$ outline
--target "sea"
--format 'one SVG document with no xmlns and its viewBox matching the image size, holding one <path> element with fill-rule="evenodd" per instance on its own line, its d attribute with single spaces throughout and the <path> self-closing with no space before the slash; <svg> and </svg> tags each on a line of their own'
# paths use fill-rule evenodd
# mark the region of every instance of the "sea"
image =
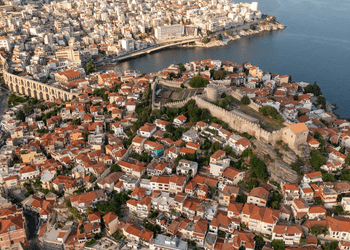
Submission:
<svg viewBox="0 0 350 250">
<path fill-rule="evenodd" d="M 350 118 L 349 98 L 350 90 L 350 30 L 349 26 L 350 20 L 350 0 L 342 0 L 260 0 L 258 9 L 264 14 L 276 17 L 278 21 L 286 25 L 286 29 L 278 31 L 269 31 L 232 41 L 226 46 L 210 48 L 176 48 L 160 51 L 119 63 L 115 69 L 119 72 L 130 69 L 135 69 L 145 73 L 156 72 L 165 68 L 173 63 L 184 63 L 195 60 L 210 59 L 216 59 L 224 61 L 231 61 L 238 64 L 249 62 L 265 71 L 282 75 L 291 75 L 293 81 L 313 83 L 316 81 L 327 101 L 336 104 L 338 108 L 335 113 L 344 118 Z"/>
</svg>

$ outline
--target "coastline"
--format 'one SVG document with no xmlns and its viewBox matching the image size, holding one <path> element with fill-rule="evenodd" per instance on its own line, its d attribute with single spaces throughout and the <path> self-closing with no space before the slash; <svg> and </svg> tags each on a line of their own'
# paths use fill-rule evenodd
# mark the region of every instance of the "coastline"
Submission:
<svg viewBox="0 0 350 250">
<path fill-rule="evenodd" d="M 197 42 L 195 44 L 191 45 L 179 45 L 179 47 L 184 47 L 188 48 L 193 47 L 201 47 L 208 48 L 228 45 L 229 42 L 241 39 L 242 37 L 249 36 L 262 33 L 266 31 L 276 31 L 285 29 L 287 27 L 282 23 L 276 22 L 276 24 L 269 23 L 264 25 L 260 23 L 266 20 L 264 20 L 257 24 L 254 30 L 252 29 L 241 29 L 236 31 L 231 35 L 229 35 L 225 34 L 226 38 L 219 40 L 210 41 L 209 43 L 205 43 Z M 221 31 L 222 33 L 226 33 L 232 29 L 225 31 Z"/>
</svg>

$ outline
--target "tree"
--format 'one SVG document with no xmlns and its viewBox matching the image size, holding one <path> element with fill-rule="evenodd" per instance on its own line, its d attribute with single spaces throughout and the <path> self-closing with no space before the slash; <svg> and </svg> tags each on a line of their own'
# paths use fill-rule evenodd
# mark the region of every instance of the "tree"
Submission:
<svg viewBox="0 0 350 250">
<path fill-rule="evenodd" d="M 327 242 L 326 242 L 321 246 L 322 250 L 333 250 L 337 249 L 338 245 L 338 241 L 332 241 L 331 243 Z"/>
<path fill-rule="evenodd" d="M 284 119 L 283 118 L 274 107 L 269 106 L 265 106 L 260 108 L 259 107 L 259 112 L 261 113 L 265 116 L 269 116 L 271 117 L 278 122 L 282 123 L 283 121 L 284 123 Z"/>
<path fill-rule="evenodd" d="M 350 155 L 349 152 L 345 160 L 345 164 L 349 165 L 350 161 Z"/>
<path fill-rule="evenodd" d="M 274 250 L 284 250 L 285 248 L 284 244 L 282 240 L 273 240 L 272 242 L 272 246 Z"/>
<path fill-rule="evenodd" d="M 265 163 L 255 155 L 253 155 L 250 159 L 249 163 L 251 167 L 252 177 L 256 177 L 261 179 L 266 181 L 269 176 L 267 169 L 267 167 Z"/>
<path fill-rule="evenodd" d="M 86 73 L 88 73 L 88 74 L 93 72 L 97 72 L 95 71 L 97 70 L 95 64 L 91 61 L 89 61 L 86 65 Z"/>
<path fill-rule="evenodd" d="M 248 96 L 243 96 L 241 99 L 241 103 L 245 105 L 246 105 L 250 104 L 250 100 Z"/>
<path fill-rule="evenodd" d="M 327 173 L 323 175 L 323 181 L 326 182 L 331 181 L 329 182 L 334 182 L 335 180 L 335 179 L 334 175 L 330 174 L 331 173 Z"/>
<path fill-rule="evenodd" d="M 211 152 L 214 153 L 218 151 L 220 149 L 221 149 L 220 143 L 217 141 L 213 144 L 212 144 L 211 148 Z"/>
<path fill-rule="evenodd" d="M 256 244 L 255 245 L 256 249 L 259 250 L 260 250 L 264 247 L 265 243 L 265 242 L 262 236 L 260 235 L 256 235 L 254 238 Z"/>
<path fill-rule="evenodd" d="M 323 229 L 322 227 L 318 225 L 315 225 L 313 226 L 308 230 L 310 234 L 311 234 L 317 237 L 317 236 L 322 234 L 323 233 Z"/>
<path fill-rule="evenodd" d="M 24 110 L 19 110 L 19 111 L 16 116 L 17 121 L 18 120 L 25 121 L 25 115 L 23 111 Z"/>
<path fill-rule="evenodd" d="M 219 71 L 215 71 L 213 74 L 213 76 L 214 80 L 222 80 L 227 74 L 227 72 L 222 70 L 217 70 Z"/>
<path fill-rule="evenodd" d="M 116 172 L 120 172 L 121 170 L 120 166 L 117 164 L 115 164 L 111 166 L 111 173 Z"/>
<path fill-rule="evenodd" d="M 314 169 L 314 170 L 319 171 L 320 167 L 324 165 L 325 163 L 325 158 L 321 152 L 322 151 L 316 150 L 312 150 L 311 152 L 311 156 L 310 163 Z"/>
<path fill-rule="evenodd" d="M 207 86 L 209 83 L 209 81 L 200 76 L 196 76 L 192 78 L 189 81 L 189 85 L 193 88 L 201 88 Z"/>
</svg>

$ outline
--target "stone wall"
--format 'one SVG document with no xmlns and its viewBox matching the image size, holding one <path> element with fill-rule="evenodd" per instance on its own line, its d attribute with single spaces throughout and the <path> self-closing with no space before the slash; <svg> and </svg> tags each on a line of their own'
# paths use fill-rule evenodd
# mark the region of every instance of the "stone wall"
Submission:
<svg viewBox="0 0 350 250">
<path fill-rule="evenodd" d="M 241 133 L 246 132 L 251 135 L 255 136 L 258 140 L 264 140 L 271 143 L 275 143 L 277 141 L 282 139 L 282 132 L 281 130 L 269 132 L 261 128 L 259 124 L 252 122 L 229 111 L 215 105 L 205 100 L 199 96 L 194 96 L 181 101 L 164 104 L 166 105 L 163 106 L 175 108 L 180 108 L 186 104 L 189 100 L 195 100 L 198 107 L 208 109 L 211 115 L 216 117 L 221 120 L 225 122 L 233 129 Z"/>
<path fill-rule="evenodd" d="M 176 88 L 181 88 L 181 83 L 182 85 L 181 81 L 180 83 L 178 82 L 166 80 L 160 80 L 159 83 L 166 86 Z"/>
</svg>

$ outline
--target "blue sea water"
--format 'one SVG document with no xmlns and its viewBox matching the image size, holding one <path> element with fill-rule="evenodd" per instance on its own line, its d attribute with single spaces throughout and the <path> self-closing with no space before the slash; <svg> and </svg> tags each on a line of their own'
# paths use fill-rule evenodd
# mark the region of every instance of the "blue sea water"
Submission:
<svg viewBox="0 0 350 250">
<path fill-rule="evenodd" d="M 350 30 L 349 26 L 350 20 L 350 0 L 333 1 L 329 0 L 260 0 L 259 9 L 265 14 L 276 16 L 277 20 L 285 24 L 287 28 L 281 31 L 267 32 L 233 41 L 226 46 L 211 48 L 179 48 L 161 51 L 120 63 L 116 66 L 118 71 L 129 69 L 137 69 L 143 72 L 156 72 L 166 67 L 172 63 L 183 63 L 194 60 L 211 59 L 228 60 L 240 64 L 244 62 L 249 62 L 260 67 L 264 71 L 292 76 L 293 81 L 317 82 L 327 100 L 338 106 L 336 113 L 343 117 L 350 117 L 350 110 L 347 106 L 350 102 L 348 96 L 350 92 Z"/>
</svg>

